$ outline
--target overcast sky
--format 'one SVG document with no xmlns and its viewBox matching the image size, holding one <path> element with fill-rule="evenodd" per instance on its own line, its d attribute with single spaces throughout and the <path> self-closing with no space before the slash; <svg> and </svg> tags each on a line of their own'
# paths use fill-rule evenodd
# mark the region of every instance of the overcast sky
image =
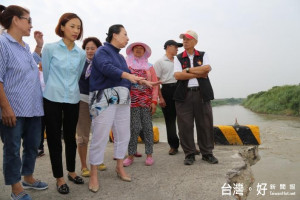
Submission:
<svg viewBox="0 0 300 200">
<path fill-rule="evenodd" d="M 209 75 L 213 86 L 216 98 L 243 98 L 250 94 L 267 90 L 275 86 L 300 83 L 300 0 L 294 0 L 174 0 L 84 0 L 80 1 L 72 0 L 1 0 L 1 4 L 6 6 L 16 4 L 30 9 L 33 20 L 33 31 L 38 30 L 43 31 L 45 43 L 54 42 L 60 39 L 54 31 L 59 18 L 64 12 L 73 12 L 80 16 L 83 22 L 84 32 L 83 37 L 96 36 L 104 43 L 109 26 L 115 24 L 123 24 L 128 32 L 129 43 L 140 41 L 149 45 L 153 51 L 149 60 L 152 64 L 165 53 L 163 47 L 164 42 L 170 39 L 180 42 L 179 35 L 189 29 L 196 31 L 200 37 L 196 49 L 207 52 L 213 69 Z M 32 37 L 25 37 L 25 41 L 30 44 L 31 50 L 36 45 Z M 125 56 L 125 48 L 120 52 Z M 82 42 L 78 40 L 77 44 L 81 46 Z M 184 49 L 180 48 L 179 53 Z"/>
</svg>

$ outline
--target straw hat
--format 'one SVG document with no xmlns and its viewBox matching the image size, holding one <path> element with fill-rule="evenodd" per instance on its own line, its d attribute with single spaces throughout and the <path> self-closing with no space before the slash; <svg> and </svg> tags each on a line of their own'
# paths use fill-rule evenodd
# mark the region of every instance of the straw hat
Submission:
<svg viewBox="0 0 300 200">
<path fill-rule="evenodd" d="M 145 53 L 144 54 L 145 58 L 149 58 L 151 55 L 151 48 L 147 45 L 144 43 L 140 42 L 136 42 L 131 44 L 127 47 L 126 52 L 126 54 L 129 55 L 133 53 L 132 51 L 135 46 L 141 46 L 145 49 Z"/>
</svg>

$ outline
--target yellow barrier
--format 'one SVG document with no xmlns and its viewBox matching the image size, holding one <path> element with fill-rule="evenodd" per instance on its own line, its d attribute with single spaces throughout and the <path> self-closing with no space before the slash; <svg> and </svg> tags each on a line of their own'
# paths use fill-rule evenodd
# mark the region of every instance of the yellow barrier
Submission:
<svg viewBox="0 0 300 200">
<path fill-rule="evenodd" d="M 158 143 L 159 141 L 159 130 L 157 126 L 153 126 L 153 141 L 154 143 Z M 109 138 L 110 142 L 113 142 L 114 140 L 113 134 L 111 130 L 110 133 Z M 140 136 L 138 138 L 138 142 L 141 143 L 142 143 L 142 140 Z"/>
<path fill-rule="evenodd" d="M 250 125 L 226 126 L 221 125 L 217 126 L 214 126 L 214 135 L 215 143 L 218 144 L 224 144 L 229 145 L 227 144 L 238 145 L 244 145 L 246 144 L 257 145 L 261 144 L 259 129 L 259 127 L 254 125 Z"/>
</svg>

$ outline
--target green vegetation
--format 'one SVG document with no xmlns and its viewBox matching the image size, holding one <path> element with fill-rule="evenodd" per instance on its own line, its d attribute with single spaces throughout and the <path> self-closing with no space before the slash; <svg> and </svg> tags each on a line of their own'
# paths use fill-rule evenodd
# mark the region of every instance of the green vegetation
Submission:
<svg viewBox="0 0 300 200">
<path fill-rule="evenodd" d="M 155 114 L 151 117 L 154 118 L 162 118 L 163 117 L 163 113 L 161 107 L 158 105 L 157 105 Z"/>
<path fill-rule="evenodd" d="M 241 104 L 244 99 L 240 98 L 231 98 L 227 99 L 216 99 L 212 101 L 212 106 L 230 105 Z M 156 113 L 151 117 L 156 118 L 162 118 L 163 116 L 163 114 L 160 106 L 157 106 L 156 111 Z"/>
<path fill-rule="evenodd" d="M 272 114 L 287 115 L 296 116 L 300 116 L 300 83 L 299 85 L 295 85 L 275 86 L 267 91 L 262 91 L 254 94 L 248 95 L 245 101 L 243 101 L 242 105 L 247 108 L 253 111 L 260 113 Z"/>
<path fill-rule="evenodd" d="M 215 106 L 228 105 L 232 105 L 241 104 L 244 99 L 242 98 L 228 98 L 226 99 L 216 99 L 211 102 L 211 103 L 213 107 Z"/>
</svg>

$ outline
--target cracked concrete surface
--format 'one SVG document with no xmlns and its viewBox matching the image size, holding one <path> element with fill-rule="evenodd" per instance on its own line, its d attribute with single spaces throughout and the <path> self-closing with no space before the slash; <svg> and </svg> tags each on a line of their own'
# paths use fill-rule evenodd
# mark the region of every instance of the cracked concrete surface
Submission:
<svg viewBox="0 0 300 200">
<path fill-rule="evenodd" d="M 244 148 L 243 146 L 225 146 L 219 145 L 215 146 L 214 154 L 219 160 L 219 164 L 213 165 L 201 160 L 201 156 L 197 156 L 194 165 L 188 166 L 183 165 L 184 154 L 181 148 L 179 154 L 172 156 L 168 155 L 169 147 L 167 143 L 159 143 L 154 145 L 154 151 L 153 155 L 155 162 L 153 166 L 145 166 L 145 155 L 140 158 L 135 158 L 134 164 L 126 168 L 127 172 L 132 176 L 132 182 L 124 182 L 117 178 L 115 171 L 115 162 L 112 158 L 113 154 L 113 145 L 109 142 L 107 148 L 105 155 L 105 163 L 109 169 L 103 172 L 99 172 L 100 190 L 96 193 L 91 193 L 88 189 L 88 178 L 84 178 L 86 184 L 82 185 L 76 185 L 65 179 L 70 188 L 70 193 L 67 195 L 61 195 L 56 191 L 55 180 L 52 175 L 47 144 L 45 149 L 46 155 L 37 159 L 36 166 L 35 177 L 49 183 L 49 188 L 44 191 L 37 191 L 29 190 L 28 192 L 34 199 L 41 200 L 62 199 L 83 200 L 104 199 L 109 200 L 120 199 L 141 200 L 139 199 L 149 200 L 154 199 L 158 200 L 167 199 L 189 200 L 198 199 L 205 200 L 234 199 L 234 196 L 222 196 L 222 191 L 221 187 L 227 182 L 226 173 L 234 168 L 245 165 L 245 163 L 241 156 L 237 156 L 240 150 Z M 0 175 L 0 199 L 8 199 L 11 191 L 9 186 L 4 186 L 4 179 L 2 173 Z M 80 174 L 80 162 L 77 154 L 76 172 Z M 144 153 L 144 144 L 138 144 L 138 151 Z M 0 145 L 0 163 L 2 163 L 2 142 Z M 64 171 L 66 177 L 67 171 Z M 2 172 L 2 164 L 0 170 Z"/>
<path fill-rule="evenodd" d="M 249 146 L 251 147 L 244 146 L 239 152 L 239 156 L 241 156 L 244 161 L 244 163 L 239 166 L 234 168 L 227 173 L 227 181 L 230 185 L 233 188 L 234 188 L 236 183 L 237 184 L 242 184 L 243 186 L 243 190 L 242 195 L 236 194 L 235 193 L 235 198 L 239 200 L 246 200 L 249 194 L 249 189 L 250 187 L 251 189 L 255 179 L 252 171 L 251 166 L 257 163 L 260 159 L 260 157 L 258 153 L 258 147 L 256 146 Z M 233 189 L 232 192 L 233 194 L 234 190 L 235 189 Z"/>
</svg>

